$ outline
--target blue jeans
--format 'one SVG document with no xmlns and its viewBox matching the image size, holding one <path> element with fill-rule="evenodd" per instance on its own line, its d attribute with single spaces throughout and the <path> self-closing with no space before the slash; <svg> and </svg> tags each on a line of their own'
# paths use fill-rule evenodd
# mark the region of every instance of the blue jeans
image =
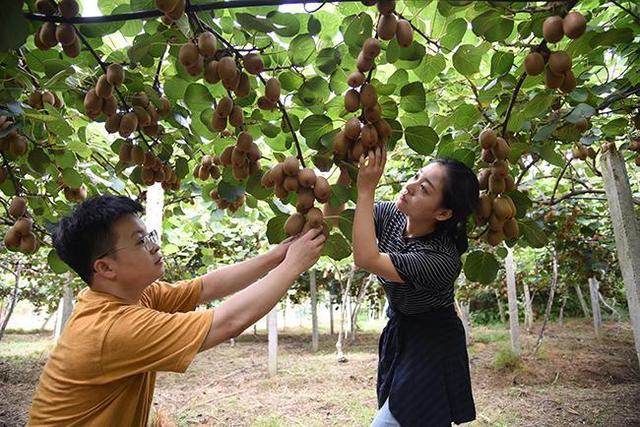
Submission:
<svg viewBox="0 0 640 427">
<path fill-rule="evenodd" d="M 379 410 L 371 424 L 370 427 L 400 427 L 400 425 L 391 412 L 389 408 L 389 401 L 388 397 L 384 404 Z"/>
</svg>

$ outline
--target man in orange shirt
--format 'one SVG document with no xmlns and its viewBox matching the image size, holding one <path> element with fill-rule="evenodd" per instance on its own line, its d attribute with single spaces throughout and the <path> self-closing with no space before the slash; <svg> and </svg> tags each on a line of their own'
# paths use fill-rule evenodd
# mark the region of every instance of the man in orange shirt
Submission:
<svg viewBox="0 0 640 427">
<path fill-rule="evenodd" d="M 54 233 L 54 245 L 59 255 L 89 286 L 79 293 L 77 303 L 41 375 L 32 404 L 28 426 L 79 425 L 145 426 L 147 422 L 154 389 L 156 371 L 184 372 L 197 353 L 238 335 L 270 311 L 300 274 L 312 266 L 319 258 L 325 239 L 320 229 L 313 229 L 296 239 L 289 239 L 266 253 L 237 264 L 219 268 L 197 278 L 173 284 L 158 281 L 163 272 L 163 264 L 155 232 L 148 233 L 137 215 L 143 210 L 141 205 L 126 197 L 105 195 L 92 198 L 77 206 L 73 213 L 60 221 Z M 229 295 L 233 295 L 214 310 L 193 311 L 198 305 Z"/>
</svg>

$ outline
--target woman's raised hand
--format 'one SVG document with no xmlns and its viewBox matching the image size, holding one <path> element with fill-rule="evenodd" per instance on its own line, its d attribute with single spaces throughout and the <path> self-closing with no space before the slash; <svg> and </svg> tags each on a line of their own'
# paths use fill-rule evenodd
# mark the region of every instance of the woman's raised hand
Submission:
<svg viewBox="0 0 640 427">
<path fill-rule="evenodd" d="M 359 193 L 373 194 L 382 175 L 383 174 L 386 161 L 386 150 L 380 147 L 376 147 L 375 151 L 369 151 L 367 158 L 363 154 L 359 160 L 358 166 L 357 187 Z"/>
</svg>

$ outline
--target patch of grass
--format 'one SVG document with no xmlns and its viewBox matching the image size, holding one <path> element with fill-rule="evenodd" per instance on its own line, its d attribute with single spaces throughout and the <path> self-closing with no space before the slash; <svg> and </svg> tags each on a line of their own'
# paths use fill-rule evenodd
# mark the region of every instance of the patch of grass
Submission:
<svg viewBox="0 0 640 427">
<path fill-rule="evenodd" d="M 472 337 L 474 341 L 487 344 L 493 342 L 501 342 L 510 340 L 510 335 L 508 331 L 500 330 L 486 330 L 482 330 L 472 331 Z"/>
<path fill-rule="evenodd" d="M 0 346 L 0 358 L 24 359 L 41 357 L 41 356 L 45 355 L 53 348 L 54 344 L 53 340 L 47 339 L 39 339 L 41 340 L 27 341 L 2 341 L 2 346 Z"/>
<path fill-rule="evenodd" d="M 283 425 L 282 421 L 276 416 L 269 416 L 267 417 L 261 417 L 255 420 L 251 423 L 251 427 L 279 427 Z"/>
<path fill-rule="evenodd" d="M 493 367 L 498 370 L 506 370 L 511 371 L 517 369 L 520 365 L 520 358 L 509 348 L 505 347 L 498 349 L 494 356 L 493 361 Z"/>
</svg>

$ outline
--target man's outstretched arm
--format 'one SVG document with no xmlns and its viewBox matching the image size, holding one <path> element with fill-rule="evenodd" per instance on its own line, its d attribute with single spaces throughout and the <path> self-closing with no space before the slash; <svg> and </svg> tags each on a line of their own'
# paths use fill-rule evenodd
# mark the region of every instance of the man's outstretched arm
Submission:
<svg viewBox="0 0 640 427">
<path fill-rule="evenodd" d="M 214 270 L 202 276 L 202 286 L 199 303 L 201 304 L 233 294 L 243 289 L 263 276 L 280 264 L 284 258 L 288 247 L 291 243 L 293 239 L 287 239 L 266 253 L 235 264 L 221 267 Z"/>
</svg>

